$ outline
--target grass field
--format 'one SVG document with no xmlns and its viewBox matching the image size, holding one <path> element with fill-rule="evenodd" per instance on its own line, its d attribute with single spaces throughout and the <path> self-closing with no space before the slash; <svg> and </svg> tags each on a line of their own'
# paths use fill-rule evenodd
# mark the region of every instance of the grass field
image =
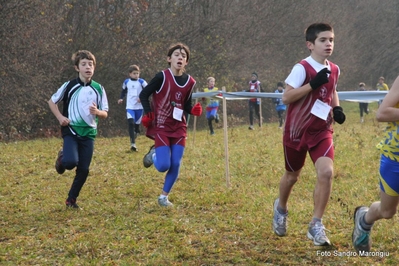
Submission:
<svg viewBox="0 0 399 266">
<path fill-rule="evenodd" d="M 0 143 L 1 186 L 0 191 L 0 265 L 294 265 L 299 264 L 326 265 L 369 264 L 374 265 L 399 264 L 397 216 L 390 220 L 377 221 L 372 232 L 373 251 L 380 252 L 368 257 L 354 256 L 351 240 L 354 208 L 359 205 L 367 205 L 378 199 L 379 153 L 375 146 L 381 138 L 385 124 L 375 122 L 376 103 L 371 105 L 371 112 L 361 125 L 356 103 L 343 103 L 348 120 L 342 125 L 334 125 L 336 154 L 333 193 L 323 220 L 333 246 L 328 248 L 318 248 L 306 237 L 307 225 L 312 216 L 312 194 L 315 182 L 313 163 L 308 159 L 299 181 L 294 189 L 289 202 L 290 211 L 288 233 L 286 237 L 277 237 L 271 230 L 272 204 L 278 193 L 278 183 L 284 169 L 281 139 L 282 135 L 276 123 L 270 123 L 250 132 L 246 126 L 228 128 L 231 187 L 226 186 L 223 133 L 220 127 L 216 129 L 216 135 L 210 137 L 207 131 L 190 132 L 179 178 L 169 198 L 176 205 L 171 209 L 158 207 L 157 200 L 162 188 L 164 174 L 157 172 L 153 167 L 146 169 L 142 166 L 142 159 L 152 142 L 141 135 L 137 142 L 139 153 L 129 152 L 128 138 L 98 138 L 88 180 L 81 192 L 78 202 L 82 209 L 78 210 L 66 209 L 64 202 L 75 173 L 70 170 L 59 176 L 54 169 L 55 157 L 62 143 L 57 138 L 11 143 Z"/>
</svg>

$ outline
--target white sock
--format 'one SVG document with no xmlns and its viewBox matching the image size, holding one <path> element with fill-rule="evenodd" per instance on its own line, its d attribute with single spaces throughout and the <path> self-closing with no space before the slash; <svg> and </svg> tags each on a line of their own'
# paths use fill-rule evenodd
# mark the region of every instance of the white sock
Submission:
<svg viewBox="0 0 399 266">
<path fill-rule="evenodd" d="M 167 198 L 168 196 L 162 194 L 158 197 L 161 199 Z"/>
</svg>

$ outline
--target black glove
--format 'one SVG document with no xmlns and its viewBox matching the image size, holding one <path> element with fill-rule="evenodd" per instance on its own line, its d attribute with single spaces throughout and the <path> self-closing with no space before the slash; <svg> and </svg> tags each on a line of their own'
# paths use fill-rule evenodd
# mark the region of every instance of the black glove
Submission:
<svg viewBox="0 0 399 266">
<path fill-rule="evenodd" d="M 336 122 L 340 124 L 343 124 L 346 118 L 345 114 L 343 112 L 343 108 L 341 106 L 337 106 L 333 108 L 333 117 Z"/>
<path fill-rule="evenodd" d="M 332 73 L 327 68 L 323 68 L 325 69 L 320 70 L 317 74 L 314 79 L 312 79 L 309 83 L 312 89 L 314 90 L 318 88 L 322 85 L 329 82 L 328 74 Z"/>
</svg>

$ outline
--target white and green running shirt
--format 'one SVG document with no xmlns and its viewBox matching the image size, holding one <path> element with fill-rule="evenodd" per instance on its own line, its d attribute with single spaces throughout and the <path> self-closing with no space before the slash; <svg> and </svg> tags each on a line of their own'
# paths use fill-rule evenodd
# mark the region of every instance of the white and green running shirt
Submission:
<svg viewBox="0 0 399 266">
<path fill-rule="evenodd" d="M 108 102 L 105 90 L 102 85 L 92 80 L 91 82 L 85 84 L 78 78 L 77 78 L 64 83 L 51 98 L 54 103 L 57 104 L 63 101 L 63 109 L 62 114 L 70 120 L 69 126 L 63 127 L 61 129 L 63 135 L 67 134 L 71 134 L 94 139 L 97 134 L 98 116 L 90 114 L 89 107 L 94 103 L 96 104 L 98 109 L 101 110 L 108 111 Z"/>
</svg>

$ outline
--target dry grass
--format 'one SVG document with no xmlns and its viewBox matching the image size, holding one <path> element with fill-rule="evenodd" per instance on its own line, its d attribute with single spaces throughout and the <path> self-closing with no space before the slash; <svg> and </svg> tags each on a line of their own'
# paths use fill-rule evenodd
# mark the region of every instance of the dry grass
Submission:
<svg viewBox="0 0 399 266">
<path fill-rule="evenodd" d="M 351 240 L 353 210 L 358 205 L 367 205 L 378 198 L 378 178 L 379 154 L 375 146 L 381 138 L 384 125 L 374 121 L 374 115 L 370 114 L 363 125 L 359 123 L 357 104 L 348 103 L 343 106 L 347 112 L 347 122 L 343 125 L 335 125 L 335 140 L 336 152 L 334 189 L 323 222 L 330 231 L 329 236 L 334 246 L 327 249 L 317 248 L 306 237 L 307 224 L 311 218 L 312 208 L 312 193 L 315 182 L 314 168 L 308 159 L 300 180 L 295 187 L 289 202 L 290 211 L 288 236 L 279 238 L 271 230 L 272 204 L 278 192 L 278 183 L 284 167 L 281 145 L 281 132 L 275 123 L 265 124 L 263 128 L 249 131 L 246 126 L 229 128 L 229 148 L 231 188 L 226 187 L 223 136 L 223 130 L 218 128 L 215 136 L 209 136 L 206 131 L 190 133 L 179 179 L 169 198 L 176 206 L 172 209 L 159 208 L 156 200 L 162 188 L 164 174 L 158 172 L 153 168 L 146 169 L 142 167 L 142 157 L 152 142 L 143 136 L 138 139 L 139 153 L 130 153 L 127 138 L 98 139 L 89 178 L 82 191 L 78 202 L 83 210 L 67 210 L 63 204 L 74 175 L 74 171 L 68 171 L 63 175 L 56 174 L 54 167 L 55 156 L 61 145 L 61 139 L 51 139 L 12 143 L 1 143 L 0 163 L 2 168 L 0 194 L 0 264 L 5 265 L 259 265 L 276 264 L 283 265 L 304 264 L 321 265 L 374 264 L 398 264 L 398 236 L 396 232 L 396 218 L 377 222 L 372 233 L 374 251 L 389 252 L 389 257 L 366 257 L 346 256 L 353 251 Z M 376 104 L 370 107 L 375 110 Z"/>
</svg>

